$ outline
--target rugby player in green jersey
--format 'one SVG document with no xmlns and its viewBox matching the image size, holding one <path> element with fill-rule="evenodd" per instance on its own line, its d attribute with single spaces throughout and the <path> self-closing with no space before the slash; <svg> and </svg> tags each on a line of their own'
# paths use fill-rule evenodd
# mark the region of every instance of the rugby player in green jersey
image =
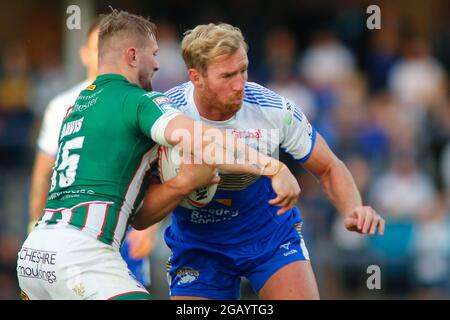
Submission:
<svg viewBox="0 0 450 320">
<path fill-rule="evenodd" d="M 192 153 L 208 164 L 187 164 L 182 166 L 179 175 L 163 184 L 157 186 L 146 200 L 146 205 L 155 207 L 179 200 L 192 190 L 205 185 L 218 182 L 217 168 L 236 173 L 241 172 L 269 176 L 277 196 L 271 203 L 286 209 L 294 205 L 300 192 L 298 183 L 285 165 L 250 148 L 230 134 L 192 120 L 173 108 L 169 98 L 151 90 L 151 78 L 158 69 L 156 58 L 157 46 L 154 24 L 139 16 L 114 10 L 101 21 L 98 45 L 99 54 L 98 67 L 99 75 L 94 82 L 81 92 L 74 105 L 68 111 L 61 126 L 58 147 L 47 204 L 41 216 L 19 252 L 17 272 L 23 296 L 32 299 L 150 299 L 150 294 L 130 274 L 118 251 L 130 224 L 150 224 L 159 217 L 138 214 L 144 198 L 151 166 L 157 160 L 159 145 L 180 146 L 185 154 Z M 212 130 L 222 138 L 211 141 L 208 130 Z M 233 161 L 224 163 L 220 160 L 231 157 Z M 196 152 L 208 148 L 211 152 Z"/>
</svg>

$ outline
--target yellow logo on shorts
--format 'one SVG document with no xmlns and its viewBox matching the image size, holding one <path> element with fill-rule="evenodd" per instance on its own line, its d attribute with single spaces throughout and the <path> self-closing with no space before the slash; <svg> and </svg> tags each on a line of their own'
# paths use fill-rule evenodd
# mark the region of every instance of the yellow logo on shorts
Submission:
<svg viewBox="0 0 450 320">
<path fill-rule="evenodd" d="M 85 289 L 84 285 L 80 283 L 80 284 L 75 285 L 72 289 L 75 294 L 81 297 L 83 297 L 85 294 Z"/>
<path fill-rule="evenodd" d="M 30 299 L 26 293 L 22 290 L 20 292 L 20 296 L 22 300 L 30 300 Z"/>
</svg>

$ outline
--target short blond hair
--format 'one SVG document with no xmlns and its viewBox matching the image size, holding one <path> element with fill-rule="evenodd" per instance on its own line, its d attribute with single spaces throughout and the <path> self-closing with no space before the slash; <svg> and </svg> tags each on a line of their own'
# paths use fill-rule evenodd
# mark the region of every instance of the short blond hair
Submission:
<svg viewBox="0 0 450 320">
<path fill-rule="evenodd" d="M 229 24 L 223 23 L 216 24 L 212 23 L 209 24 L 199 25 L 193 29 L 185 32 L 181 45 L 182 55 L 188 69 L 193 68 L 199 70 L 202 74 L 206 74 L 209 61 L 220 55 L 236 53 L 235 52 L 242 47 L 248 52 L 248 46 L 240 29 Z"/>
<path fill-rule="evenodd" d="M 156 25 L 148 19 L 125 11 L 119 11 L 112 8 L 112 12 L 106 15 L 103 15 L 99 26 L 99 35 L 98 44 L 99 58 L 103 55 L 107 49 L 106 43 L 112 40 L 112 38 L 119 36 L 130 37 L 134 37 L 139 40 L 145 41 L 149 37 L 154 37 L 156 40 Z"/>
</svg>

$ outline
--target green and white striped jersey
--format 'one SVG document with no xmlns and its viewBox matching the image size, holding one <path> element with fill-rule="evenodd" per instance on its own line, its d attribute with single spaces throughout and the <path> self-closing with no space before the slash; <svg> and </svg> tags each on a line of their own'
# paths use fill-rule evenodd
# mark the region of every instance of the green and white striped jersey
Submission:
<svg viewBox="0 0 450 320">
<path fill-rule="evenodd" d="M 157 160 L 158 146 L 151 138 L 151 129 L 164 113 L 178 112 L 172 108 L 170 100 L 161 93 L 147 92 L 118 74 L 105 74 L 97 77 L 93 84 L 81 92 L 73 107 L 70 107 L 60 129 L 58 151 L 53 171 L 46 207 L 35 228 L 46 228 L 52 225 L 56 227 L 69 225 L 92 235 L 104 243 L 119 249 L 127 229 L 142 202 L 145 190 L 148 185 L 147 178 L 152 163 Z"/>
</svg>

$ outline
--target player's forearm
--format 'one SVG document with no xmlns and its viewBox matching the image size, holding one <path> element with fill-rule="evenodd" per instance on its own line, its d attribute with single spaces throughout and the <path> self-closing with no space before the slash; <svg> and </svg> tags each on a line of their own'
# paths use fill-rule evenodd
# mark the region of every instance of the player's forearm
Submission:
<svg viewBox="0 0 450 320">
<path fill-rule="evenodd" d="M 350 213 L 356 206 L 362 205 L 362 201 L 360 193 L 358 190 L 353 178 L 351 174 L 343 162 L 336 158 L 336 160 L 331 163 L 327 169 L 319 178 L 325 193 L 330 200 L 342 216 Z"/>
<path fill-rule="evenodd" d="M 281 163 L 277 160 L 259 152 L 245 144 L 242 140 L 235 137 L 230 133 L 196 121 L 184 116 L 177 116 L 170 121 L 165 130 L 165 139 L 173 146 L 178 145 L 185 151 L 194 155 L 196 159 L 205 163 L 213 165 L 225 171 L 232 173 L 250 173 L 256 175 L 261 175 L 272 176 L 280 169 Z"/>
<path fill-rule="evenodd" d="M 180 178 L 178 176 L 162 184 L 152 184 L 147 191 L 142 208 L 138 212 L 132 226 L 138 230 L 143 230 L 159 222 L 172 212 L 181 200 L 191 191 L 181 183 L 179 181 Z"/>
<path fill-rule="evenodd" d="M 38 152 L 33 169 L 29 199 L 29 216 L 31 220 L 37 220 L 42 213 L 45 206 L 47 200 L 48 192 L 50 185 L 50 175 L 54 160 L 54 158 L 42 152 Z"/>
<path fill-rule="evenodd" d="M 29 216 L 30 220 L 37 220 L 42 213 L 46 203 L 49 186 L 49 184 L 46 180 L 40 179 L 35 179 L 32 183 L 30 192 L 29 201 Z"/>
</svg>

